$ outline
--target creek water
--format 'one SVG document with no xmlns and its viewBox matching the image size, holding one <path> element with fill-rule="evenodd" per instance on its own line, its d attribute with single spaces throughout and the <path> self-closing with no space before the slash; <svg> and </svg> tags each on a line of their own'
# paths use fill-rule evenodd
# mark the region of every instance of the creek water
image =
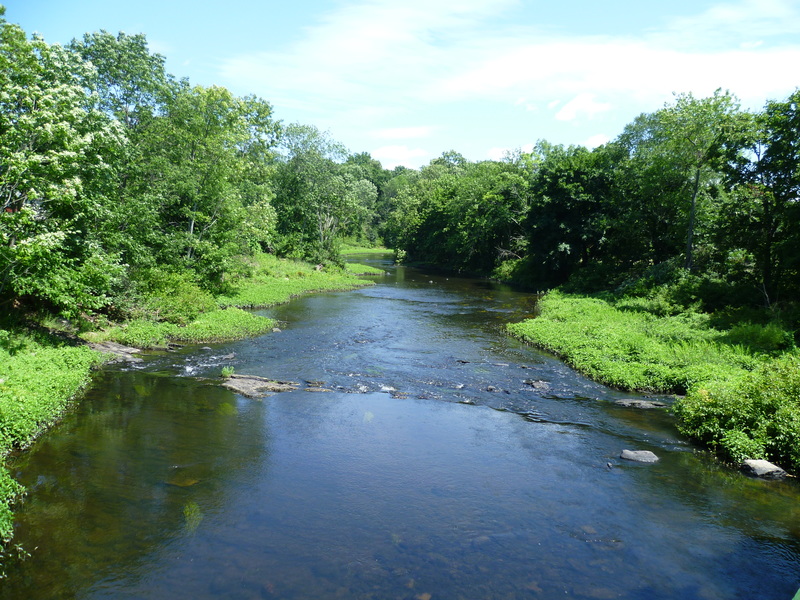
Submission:
<svg viewBox="0 0 800 600">
<path fill-rule="evenodd" d="M 729 599 L 790 599 L 800 584 L 800 492 L 796 483 L 752 480 L 711 460 L 679 436 L 667 411 L 627 409 L 615 401 L 631 397 L 585 380 L 558 361 L 504 336 L 501 324 L 532 315 L 536 298 L 487 282 L 434 275 L 364 257 L 388 271 L 371 287 L 352 292 L 312 295 L 263 312 L 281 321 L 281 331 L 249 340 L 150 356 L 143 364 L 105 367 L 78 408 L 11 465 L 29 493 L 19 510 L 15 540 L 30 557 L 7 563 L 0 598 L 215 598 L 526 599 L 530 598 Z M 245 398 L 216 384 L 225 365 L 240 373 L 292 380 L 333 391 L 287 391 L 259 400 Z M 623 449 L 651 450 L 661 458 L 655 465 L 627 462 L 618 458 Z"/>
</svg>

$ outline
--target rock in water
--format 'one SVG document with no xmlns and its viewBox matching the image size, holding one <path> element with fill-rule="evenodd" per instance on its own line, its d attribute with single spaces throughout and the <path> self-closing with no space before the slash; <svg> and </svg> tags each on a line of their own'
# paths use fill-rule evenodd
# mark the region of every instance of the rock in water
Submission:
<svg viewBox="0 0 800 600">
<path fill-rule="evenodd" d="M 624 449 L 620 456 L 623 459 L 637 462 L 650 463 L 656 463 L 659 459 L 653 452 L 647 451 L 637 451 Z"/>
<path fill-rule="evenodd" d="M 221 385 L 242 395 L 252 398 L 259 398 L 272 393 L 277 393 L 296 390 L 299 386 L 298 382 L 278 381 L 252 375 L 246 375 L 232 374 Z"/>
<path fill-rule="evenodd" d="M 638 399 L 625 399 L 614 402 L 618 405 L 631 408 L 648 409 L 663 408 L 667 406 L 667 404 L 663 402 L 650 400 Z"/>
<path fill-rule="evenodd" d="M 786 472 L 781 468 L 766 460 L 747 459 L 742 464 L 742 470 L 750 476 L 765 479 L 782 479 L 786 477 Z"/>
<path fill-rule="evenodd" d="M 89 346 L 97 351 L 114 356 L 110 362 L 143 362 L 142 358 L 134 356 L 134 354 L 141 353 L 140 349 L 127 346 L 114 342 L 89 343 Z"/>
</svg>

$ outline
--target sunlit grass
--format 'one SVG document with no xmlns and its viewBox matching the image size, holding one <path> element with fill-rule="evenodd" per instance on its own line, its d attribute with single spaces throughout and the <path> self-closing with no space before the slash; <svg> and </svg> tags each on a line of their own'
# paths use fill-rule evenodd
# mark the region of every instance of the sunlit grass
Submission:
<svg viewBox="0 0 800 600">
<path fill-rule="evenodd" d="M 787 334 L 777 325 L 739 324 L 728 332 L 710 328 L 707 314 L 690 313 L 656 316 L 646 310 L 645 302 L 625 299 L 614 304 L 603 300 L 551 292 L 540 301 L 541 316 L 507 326 L 512 334 L 541 348 L 552 352 L 592 379 L 622 389 L 684 394 L 673 406 L 682 433 L 712 448 L 721 458 L 737 462 L 749 458 L 769 459 L 794 472 L 800 471 L 800 357 L 794 349 L 786 346 Z"/>
<path fill-rule="evenodd" d="M 393 251 L 384 247 L 366 247 L 354 244 L 350 244 L 344 243 L 340 248 L 340 255 L 365 254 L 389 254 Z"/>
<path fill-rule="evenodd" d="M 217 298 L 221 307 L 234 306 L 244 308 L 266 307 L 286 302 L 292 298 L 306 293 L 326 291 L 344 291 L 372 284 L 347 272 L 338 270 L 327 271 L 306 263 L 277 258 L 266 253 L 252 259 L 252 275 L 233 282 L 234 293 Z"/>
<path fill-rule="evenodd" d="M 762 359 L 740 346 L 725 343 L 725 333 L 708 327 L 706 317 L 691 315 L 658 317 L 646 312 L 620 310 L 604 300 L 571 296 L 552 291 L 540 301 L 541 313 L 539 317 L 507 326 L 511 334 L 553 353 L 578 370 L 599 382 L 621 389 L 682 394 L 704 381 L 737 377 L 760 366 Z"/>
<path fill-rule="evenodd" d="M 361 264 L 357 263 L 346 263 L 345 268 L 346 272 L 352 275 L 382 275 L 386 273 L 382 269 L 368 265 Z"/>
</svg>

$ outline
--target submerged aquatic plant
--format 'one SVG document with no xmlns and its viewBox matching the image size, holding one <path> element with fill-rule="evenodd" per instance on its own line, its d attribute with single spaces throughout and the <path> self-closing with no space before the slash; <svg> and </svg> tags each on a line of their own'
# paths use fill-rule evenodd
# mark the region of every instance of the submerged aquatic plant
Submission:
<svg viewBox="0 0 800 600">
<path fill-rule="evenodd" d="M 191 501 L 184 506 L 183 512 L 185 521 L 185 525 L 187 532 L 192 534 L 195 532 L 203 518 L 202 512 L 197 502 Z"/>
</svg>

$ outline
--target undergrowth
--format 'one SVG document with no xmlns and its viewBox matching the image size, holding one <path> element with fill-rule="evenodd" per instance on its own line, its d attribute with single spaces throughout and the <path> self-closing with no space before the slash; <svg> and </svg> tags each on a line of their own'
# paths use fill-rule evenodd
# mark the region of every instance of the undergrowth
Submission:
<svg viewBox="0 0 800 600">
<path fill-rule="evenodd" d="M 231 282 L 231 292 L 216 298 L 221 307 L 234 306 L 245 308 L 266 307 L 286 302 L 298 295 L 311 292 L 349 290 L 370 284 L 341 269 L 332 269 L 328 270 L 297 261 L 280 259 L 268 254 L 260 254 L 251 260 L 251 274 L 247 277 Z"/>
</svg>

